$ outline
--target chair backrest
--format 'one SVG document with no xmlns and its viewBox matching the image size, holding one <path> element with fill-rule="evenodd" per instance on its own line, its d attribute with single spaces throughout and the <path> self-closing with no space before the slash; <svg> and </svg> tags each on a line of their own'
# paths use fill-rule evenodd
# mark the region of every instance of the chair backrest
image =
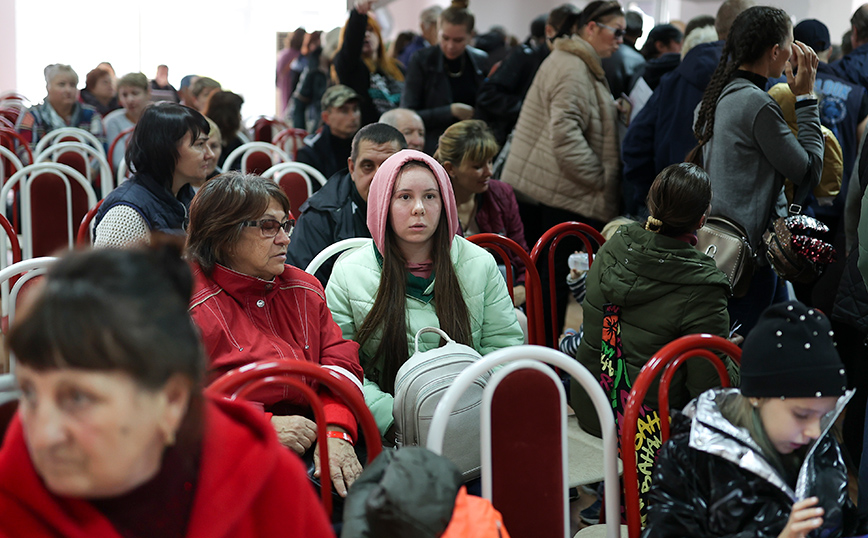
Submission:
<svg viewBox="0 0 868 538">
<path fill-rule="evenodd" d="M 480 430 L 482 446 L 482 493 L 503 515 L 505 526 L 514 538 L 537 536 L 568 536 L 569 530 L 566 436 L 566 396 L 561 382 L 545 364 L 567 371 L 589 394 L 601 423 L 605 480 L 606 511 L 607 521 L 614 523 L 607 526 L 607 538 L 619 538 L 619 484 L 617 466 L 617 440 L 609 402 L 597 379 L 576 361 L 557 351 L 541 346 L 523 345 L 506 348 L 490 353 L 464 370 L 452 384 L 436 408 L 429 432 L 427 448 L 441 455 L 448 418 L 463 393 L 483 374 L 495 367 L 515 363 L 494 373 L 485 390 Z"/>
<path fill-rule="evenodd" d="M 118 186 L 123 182 L 130 178 L 130 171 L 127 165 L 125 158 L 122 158 L 118 166 L 117 174 L 116 179 L 116 186 Z"/>
<path fill-rule="evenodd" d="M 90 208 L 97 204 L 97 196 L 87 179 L 77 171 L 64 164 L 43 162 L 24 167 L 10 178 L 0 190 L 0 200 L 6 200 L 10 191 L 20 185 L 21 201 L 21 217 L 23 242 L 22 249 L 23 257 L 27 259 L 51 253 L 65 246 L 73 248 L 78 224 Z M 65 235 L 62 223 L 66 224 Z"/>
<path fill-rule="evenodd" d="M 343 401 L 354 415 L 358 422 L 366 442 L 368 463 L 372 462 L 382 450 L 379 430 L 366 404 L 357 380 L 355 384 L 342 375 L 326 367 L 304 361 L 290 360 L 266 361 L 252 363 L 228 372 L 216 380 L 206 389 L 208 393 L 225 396 L 231 400 L 240 399 L 265 386 L 274 385 L 284 386 L 298 391 L 303 394 L 311 406 L 317 426 L 317 443 L 321 451 L 321 496 L 327 512 L 331 516 L 331 489 L 326 436 L 327 424 L 325 418 L 322 401 L 308 383 L 312 380 L 318 382 Z"/>
<path fill-rule="evenodd" d="M 114 180 L 110 166 L 103 152 L 96 149 L 92 145 L 74 141 L 64 141 L 49 146 L 36 156 L 36 163 L 45 162 L 54 162 L 67 165 L 79 171 L 94 186 L 99 185 L 102 197 L 107 196 L 114 187 Z"/>
<path fill-rule="evenodd" d="M 105 149 L 102 143 L 93 134 L 86 130 L 75 127 L 63 127 L 65 128 L 55 129 L 45 134 L 37 143 L 35 151 L 36 157 L 48 147 L 59 142 L 72 141 L 77 141 L 90 146 L 100 152 L 103 158 L 106 159 Z"/>
<path fill-rule="evenodd" d="M 551 324 L 553 346 L 557 348 L 559 327 L 556 322 L 557 318 L 555 267 L 554 257 L 557 247 L 565 237 L 578 237 L 583 243 L 588 254 L 589 265 L 592 264 L 594 250 L 591 243 L 591 239 L 596 242 L 598 249 L 606 241 L 601 234 L 589 225 L 577 222 L 565 222 L 554 226 L 543 234 L 533 247 L 530 256 L 535 266 L 539 267 L 543 254 L 547 252 L 548 286 L 548 293 L 550 308 L 549 317 Z"/>
<path fill-rule="evenodd" d="M 20 261 L 0 270 L 0 287 L 3 291 L 3 317 L 7 328 L 13 324 L 19 294 L 26 284 L 35 277 L 45 274 L 49 267 L 58 258 L 48 257 L 42 257 Z M 10 353 L 10 359 L 8 375 L 13 375 L 15 368 L 14 355 Z M 9 380 L 2 380 L 4 376 L 0 376 L 0 392 L 4 391 L 4 387 L 8 386 Z"/>
<path fill-rule="evenodd" d="M 304 163 L 292 162 L 285 162 L 274 165 L 263 173 L 262 177 L 274 180 L 287 195 L 290 200 L 292 209 L 298 214 L 298 209 L 313 193 L 313 181 L 317 182 L 320 187 L 324 186 L 327 180 L 320 171 L 311 166 Z"/>
<path fill-rule="evenodd" d="M 276 164 L 290 161 L 289 156 L 278 147 L 272 144 L 264 142 L 248 142 L 240 146 L 231 152 L 227 157 L 222 166 L 223 170 L 230 170 L 235 161 L 240 159 L 240 167 L 241 171 L 260 175 Z"/>
<path fill-rule="evenodd" d="M 76 246 L 89 246 L 92 244 L 93 230 L 91 229 L 91 225 L 94 218 L 104 200 L 104 199 L 97 202 L 97 204 L 90 209 L 83 218 L 79 226 L 76 236 Z"/>
<path fill-rule="evenodd" d="M 624 464 L 625 507 L 629 538 L 639 538 L 642 529 L 641 522 L 640 487 L 638 483 L 636 439 L 638 431 L 639 415 L 646 395 L 653 381 L 663 372 L 659 382 L 658 412 L 663 443 L 669 439 L 670 419 L 668 393 L 672 378 L 676 370 L 690 358 L 700 357 L 711 362 L 716 368 L 722 386 L 726 387 L 730 385 L 726 367 L 723 362 L 714 352 L 723 352 L 739 364 L 741 356 L 741 349 L 727 339 L 707 334 L 697 334 L 680 337 L 666 345 L 646 362 L 633 384 L 625 409 L 622 430 L 621 456 Z M 651 465 L 656 455 L 646 443 L 642 455 L 642 465 Z"/>
<path fill-rule="evenodd" d="M 298 151 L 304 143 L 304 139 L 308 136 L 308 132 L 302 129 L 294 128 L 289 128 L 280 132 L 273 141 L 273 143 L 285 151 L 289 155 L 291 155 L 293 160 L 296 160 Z"/>
<path fill-rule="evenodd" d="M 27 163 L 32 164 L 34 159 L 32 151 L 29 144 L 14 128 L 0 127 L 0 145 L 14 152 L 19 151 L 18 155 L 21 155 L 20 151 L 23 151 L 26 156 Z"/>
<path fill-rule="evenodd" d="M 360 247 L 369 243 L 373 240 L 369 238 L 348 238 L 332 244 L 325 248 L 313 258 L 304 271 L 314 276 L 324 262 L 332 257 L 344 251 Z"/>
<path fill-rule="evenodd" d="M 284 121 L 272 117 L 260 116 L 254 123 L 252 131 L 254 141 L 260 141 L 270 143 L 274 143 L 274 140 L 278 133 L 289 127 Z"/>
<path fill-rule="evenodd" d="M 529 255 L 514 241 L 507 237 L 491 233 L 481 233 L 470 236 L 468 240 L 497 254 L 505 265 L 507 278 L 507 286 L 511 299 L 513 296 L 514 278 L 509 251 L 520 257 L 526 268 L 525 280 L 528 326 L 528 344 L 545 345 L 545 332 L 542 290 L 539 274 Z"/>
<path fill-rule="evenodd" d="M 27 98 L 19 94 L 12 92 L 7 92 L 0 96 L 0 115 L 10 121 L 14 126 L 22 115 L 26 112 L 30 102 Z"/>
<path fill-rule="evenodd" d="M 4 146 L 0 145 L 0 186 L 13 174 L 22 168 L 23 168 L 23 164 L 15 153 L 10 149 Z"/>
<path fill-rule="evenodd" d="M 6 217 L 0 214 L 0 227 L 2 227 L 5 237 L 0 238 L 0 270 L 4 269 L 10 265 L 18 263 L 22 261 L 22 253 L 17 232 Z M 0 296 L 2 296 L 2 309 L 4 313 L 7 310 L 6 299 L 9 289 L 9 283 L 5 282 L 0 285 L 2 289 Z M 10 263 L 10 250 L 11 252 L 11 264 Z"/>
<path fill-rule="evenodd" d="M 136 128 L 134 126 L 120 132 L 111 143 L 109 149 L 107 156 L 107 160 L 114 171 L 117 172 L 117 168 L 119 168 L 120 160 L 124 158 L 126 144 L 121 142 L 130 136 Z M 117 159 L 118 163 L 118 166 L 115 165 L 115 151 L 120 151 L 124 152 L 120 155 L 121 159 Z"/>
</svg>

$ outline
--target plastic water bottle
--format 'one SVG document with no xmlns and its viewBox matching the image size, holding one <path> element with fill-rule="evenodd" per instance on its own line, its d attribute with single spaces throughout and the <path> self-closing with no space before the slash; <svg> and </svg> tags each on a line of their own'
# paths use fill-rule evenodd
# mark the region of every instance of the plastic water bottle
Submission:
<svg viewBox="0 0 868 538">
<path fill-rule="evenodd" d="M 588 254 L 584 252 L 575 252 L 569 256 L 568 263 L 570 269 L 574 269 L 580 271 L 587 272 L 589 268 Z"/>
</svg>

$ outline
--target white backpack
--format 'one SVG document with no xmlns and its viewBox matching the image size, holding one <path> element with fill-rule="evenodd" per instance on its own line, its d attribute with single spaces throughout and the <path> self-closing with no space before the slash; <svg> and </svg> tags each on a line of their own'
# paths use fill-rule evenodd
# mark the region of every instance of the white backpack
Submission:
<svg viewBox="0 0 868 538">
<path fill-rule="evenodd" d="M 429 429 L 437 404 L 456 378 L 467 366 L 480 359 L 481 355 L 469 346 L 457 343 L 439 328 L 425 327 L 418 331 L 415 337 L 415 352 L 399 369 L 396 376 L 393 410 L 398 446 L 426 446 Z M 480 415 L 483 392 L 491 373 L 482 376 L 462 395 L 449 418 L 445 436 L 442 455 L 457 465 L 466 481 L 479 476 L 481 463 L 480 448 Z M 447 342 L 441 347 L 424 352 L 419 351 L 420 336 L 427 332 L 436 332 Z"/>
</svg>

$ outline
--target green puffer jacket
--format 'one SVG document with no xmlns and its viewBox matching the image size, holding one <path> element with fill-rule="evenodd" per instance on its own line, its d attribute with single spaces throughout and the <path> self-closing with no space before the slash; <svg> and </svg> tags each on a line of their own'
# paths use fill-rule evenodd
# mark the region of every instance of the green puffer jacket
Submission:
<svg viewBox="0 0 868 538">
<path fill-rule="evenodd" d="M 621 331 L 622 347 L 630 383 L 634 382 L 646 361 L 664 345 L 681 336 L 698 333 L 709 333 L 727 338 L 729 330 L 728 301 L 731 287 L 725 274 L 718 270 L 712 259 L 683 241 L 644 230 L 642 225 L 634 223 L 620 227 L 613 237 L 606 242 L 595 257 L 587 278 L 587 294 L 583 304 L 584 332 L 576 357 L 595 377 L 600 378 L 603 306 L 610 303 L 621 307 Z M 707 360 L 693 359 L 680 368 L 673 379 L 669 399 L 672 409 L 680 409 L 703 391 L 719 385 L 719 379 L 713 366 Z M 574 381 L 571 385 L 571 402 L 582 428 L 595 435 L 601 435 L 595 411 L 586 393 Z M 657 401 L 657 384 L 653 383 L 645 402 L 656 409 Z"/>
<path fill-rule="evenodd" d="M 482 355 L 506 347 L 522 344 L 524 338 L 503 278 L 491 254 L 457 235 L 453 240 L 450 253 L 470 316 L 472 347 Z M 381 278 L 381 267 L 377 260 L 373 240 L 368 244 L 338 259 L 326 288 L 327 303 L 337 324 L 341 327 L 344 339 L 355 341 L 357 331 L 368 314 L 374 302 Z M 371 373 L 381 370 L 381 359 L 373 356 L 380 343 L 380 335 L 374 335 L 359 351 L 360 362 L 366 374 L 364 386 L 365 399 L 383 435 L 393 423 L 392 410 L 393 396 L 382 391 L 377 384 L 369 380 Z M 408 294 L 406 298 L 407 318 L 407 339 L 409 354 L 413 355 L 415 335 L 419 329 L 429 326 L 440 327 L 433 301 L 425 302 Z M 420 351 L 426 351 L 440 346 L 440 336 L 427 332 L 420 339 Z M 433 281 L 428 291 L 433 290 Z"/>
</svg>

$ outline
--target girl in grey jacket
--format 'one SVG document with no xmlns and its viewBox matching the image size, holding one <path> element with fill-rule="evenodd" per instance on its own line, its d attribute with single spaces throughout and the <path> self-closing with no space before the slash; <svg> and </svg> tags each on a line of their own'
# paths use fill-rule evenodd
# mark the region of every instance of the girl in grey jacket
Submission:
<svg viewBox="0 0 868 538">
<path fill-rule="evenodd" d="M 819 58 L 809 46 L 793 40 L 792 25 L 788 14 L 779 8 L 756 6 L 741 13 L 734 21 L 720 61 L 700 104 L 694 132 L 699 142 L 705 167 L 711 177 L 714 199 L 712 216 L 724 216 L 741 224 L 755 253 L 761 246 L 762 236 L 774 216 L 785 214 L 786 201 L 782 192 L 784 179 L 788 178 L 797 185 L 817 186 L 822 169 L 824 141 L 820 128 L 817 101 L 812 92 Z M 759 312 L 772 303 L 777 281 L 771 268 L 765 264 L 756 269 L 747 296 L 729 301 L 731 319 L 740 321 L 745 335 L 754 326 Z M 777 103 L 766 92 L 768 78 L 779 78 L 785 71 L 791 91 L 797 96 L 796 108 L 798 136 L 792 134 Z"/>
</svg>

